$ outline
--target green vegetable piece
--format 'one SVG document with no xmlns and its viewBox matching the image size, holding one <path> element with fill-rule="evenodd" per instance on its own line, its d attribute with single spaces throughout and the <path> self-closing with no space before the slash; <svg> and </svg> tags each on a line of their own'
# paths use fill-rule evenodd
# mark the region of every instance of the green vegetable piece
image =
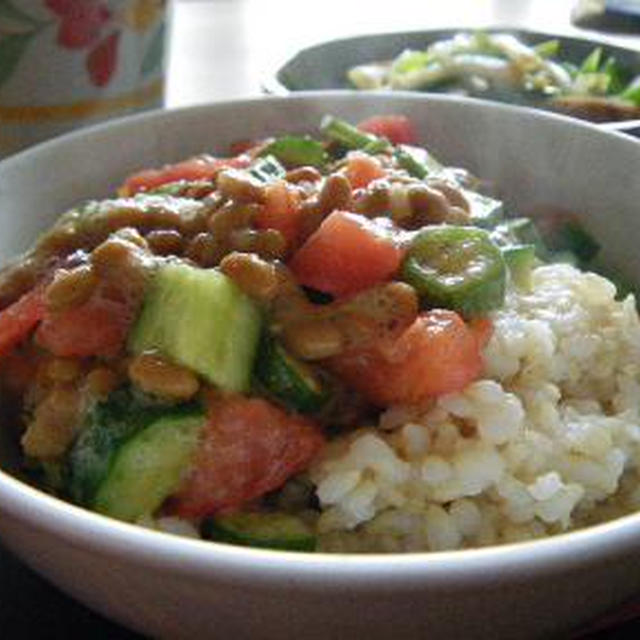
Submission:
<svg viewBox="0 0 640 640">
<path fill-rule="evenodd" d="M 464 194 L 470 205 L 470 213 L 471 223 L 475 226 L 492 229 L 504 221 L 504 208 L 502 202 L 474 191 L 466 190 Z"/>
<path fill-rule="evenodd" d="M 308 526 L 299 518 L 291 514 L 277 513 L 240 512 L 207 519 L 203 524 L 203 536 L 211 540 L 245 546 L 294 551 L 315 551 L 316 541 L 315 536 Z"/>
<path fill-rule="evenodd" d="M 74 502 L 88 506 L 92 504 L 95 494 L 107 475 L 117 451 L 127 440 L 163 414 L 168 408 L 145 404 L 142 396 L 136 396 L 129 387 L 123 387 L 111 393 L 106 401 L 97 403 L 88 411 L 83 428 L 70 451 L 67 462 L 68 493 Z"/>
<path fill-rule="evenodd" d="M 640 76 L 635 78 L 619 96 L 621 98 L 632 103 L 636 106 L 640 107 Z"/>
<path fill-rule="evenodd" d="M 257 359 L 255 374 L 257 379 L 265 388 L 269 392 L 286 406 L 302 413 L 310 413 L 318 410 L 328 401 L 328 392 L 314 371 L 306 364 L 294 358 L 272 336 L 264 335 L 260 347 Z"/>
<path fill-rule="evenodd" d="M 394 152 L 394 155 L 399 166 L 407 171 L 409 175 L 421 179 L 425 178 L 430 172 L 426 166 L 418 161 L 414 155 L 409 152 L 405 147 L 397 147 Z"/>
<path fill-rule="evenodd" d="M 579 69 L 579 73 L 594 73 L 598 72 L 601 62 L 603 52 L 602 47 L 595 47 L 583 61 Z"/>
<path fill-rule="evenodd" d="M 250 174 L 261 182 L 266 183 L 275 179 L 284 178 L 286 171 L 274 155 L 266 155 L 257 159 L 248 170 Z"/>
<path fill-rule="evenodd" d="M 550 58 L 558 55 L 560 50 L 560 41 L 557 39 L 551 39 L 539 43 L 533 47 L 533 48 L 537 54 L 544 58 Z"/>
<path fill-rule="evenodd" d="M 422 51 L 406 49 L 394 60 L 391 69 L 391 74 L 400 74 L 409 73 L 426 66 L 429 62 L 433 60 L 433 55 L 427 51 Z"/>
<path fill-rule="evenodd" d="M 94 511 L 122 520 L 132 522 L 145 515 L 152 514 L 178 487 L 196 449 L 200 430 L 205 421 L 205 415 L 200 410 L 180 415 L 167 415 L 157 420 L 126 442 L 117 452 L 106 476 L 99 488 L 92 505 Z"/>
<path fill-rule="evenodd" d="M 343 120 L 328 115 L 323 118 L 320 127 L 321 131 L 332 140 L 341 144 L 349 149 L 359 149 L 369 153 L 374 154 L 391 148 L 391 144 L 386 140 L 371 134 L 360 131 L 354 126 Z"/>
<path fill-rule="evenodd" d="M 609 56 L 602 67 L 602 72 L 606 74 L 609 78 L 608 87 L 609 94 L 619 94 L 624 90 L 626 82 L 624 69 L 623 69 L 614 56 Z"/>
<path fill-rule="evenodd" d="M 467 317 L 497 308 L 503 304 L 506 282 L 506 266 L 500 250 L 491 240 L 488 232 L 478 228 L 449 226 L 426 227 L 415 236 L 402 267 L 402 278 L 416 289 L 423 304 L 432 307 L 452 309 Z"/>
<path fill-rule="evenodd" d="M 260 155 L 272 155 L 286 167 L 291 168 L 302 166 L 312 166 L 321 169 L 325 167 L 328 161 L 328 155 L 322 143 L 319 142 L 308 136 L 301 137 L 293 136 L 285 136 L 277 139 L 266 147 Z"/>
<path fill-rule="evenodd" d="M 501 247 L 526 244 L 534 245 L 536 254 L 541 260 L 547 260 L 549 251 L 538 230 L 534 222 L 529 218 L 515 218 L 507 220 L 503 223 L 498 225 L 491 233 L 492 240 Z"/>
<path fill-rule="evenodd" d="M 546 240 L 550 250 L 556 253 L 561 252 L 568 252 L 572 254 L 576 257 L 578 262 L 584 265 L 592 260 L 596 256 L 600 249 L 600 245 L 584 228 L 578 220 L 567 220 L 546 237 Z"/>
<path fill-rule="evenodd" d="M 261 317 L 257 307 L 229 278 L 216 269 L 202 269 L 179 262 L 171 262 L 158 267 L 149 286 L 140 316 L 129 338 L 129 350 L 136 354 L 155 349 L 171 360 L 199 373 L 208 381 L 225 391 L 248 391 L 260 333 Z"/>
<path fill-rule="evenodd" d="M 530 244 L 525 245 L 515 245 L 507 247 L 502 250 L 502 254 L 509 271 L 512 282 L 518 287 L 524 289 L 530 289 L 531 285 L 531 277 L 532 271 L 537 261 L 535 246 Z"/>
</svg>

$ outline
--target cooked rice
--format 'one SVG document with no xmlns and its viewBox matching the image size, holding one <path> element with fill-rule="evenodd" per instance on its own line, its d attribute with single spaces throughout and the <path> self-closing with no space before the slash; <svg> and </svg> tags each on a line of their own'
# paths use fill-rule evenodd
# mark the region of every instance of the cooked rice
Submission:
<svg viewBox="0 0 640 640">
<path fill-rule="evenodd" d="M 322 509 L 319 525 L 321 551 L 386 551 L 441 550 L 480 546 L 541 537 L 620 515 L 640 506 L 640 482 L 636 472 L 640 461 L 640 326 L 633 296 L 616 302 L 614 285 L 602 277 L 564 265 L 549 265 L 534 270 L 531 291 L 510 290 L 504 308 L 493 314 L 495 332 L 485 351 L 485 375 L 462 392 L 440 398 L 428 407 L 390 407 L 378 423 L 332 443 L 311 471 Z"/>
</svg>

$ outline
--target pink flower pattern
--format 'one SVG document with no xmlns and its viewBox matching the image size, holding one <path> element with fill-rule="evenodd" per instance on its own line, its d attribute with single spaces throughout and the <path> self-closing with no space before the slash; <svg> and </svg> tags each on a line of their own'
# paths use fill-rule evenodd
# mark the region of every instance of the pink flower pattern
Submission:
<svg viewBox="0 0 640 640">
<path fill-rule="evenodd" d="M 57 38 L 58 43 L 63 47 L 70 49 L 89 49 L 86 61 L 86 67 L 92 83 L 96 86 L 106 86 L 110 81 L 117 66 L 119 38 L 119 29 L 110 28 L 112 21 L 112 15 L 105 3 L 98 0 L 46 0 L 46 5 L 59 19 Z"/>
</svg>

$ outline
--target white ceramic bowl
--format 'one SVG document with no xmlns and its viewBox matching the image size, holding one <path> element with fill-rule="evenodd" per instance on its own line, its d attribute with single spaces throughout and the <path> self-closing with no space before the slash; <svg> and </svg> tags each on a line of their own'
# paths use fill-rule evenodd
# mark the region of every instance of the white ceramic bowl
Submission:
<svg viewBox="0 0 640 640">
<path fill-rule="evenodd" d="M 381 556 L 311 555 L 247 549 L 179 538 L 116 522 L 49 497 L 5 473 L 0 473 L 0 533 L 6 545 L 37 571 L 86 604 L 132 628 L 155 637 L 188 638 L 346 638 L 499 638 L 544 637 L 571 629 L 640 590 L 640 514 L 586 530 L 534 542 L 471 551 Z M 420 139 L 446 162 L 463 166 L 498 183 L 506 200 L 523 212 L 549 204 L 584 213 L 589 228 L 601 239 L 611 265 L 640 280 L 640 252 L 636 251 L 640 225 L 640 143 L 574 120 L 482 102 L 415 95 L 316 93 L 285 98 L 257 99 L 140 116 L 50 142 L 0 163 L 0 261 L 25 248 L 64 208 L 87 197 L 106 196 L 131 170 L 177 160 L 201 151 L 223 152 L 231 141 L 280 131 L 313 132 L 324 113 L 332 113 L 355 121 L 376 113 L 404 113 L 416 123 Z M 14 469 L 16 451 L 5 441 L 0 448 L 4 469 Z"/>
</svg>

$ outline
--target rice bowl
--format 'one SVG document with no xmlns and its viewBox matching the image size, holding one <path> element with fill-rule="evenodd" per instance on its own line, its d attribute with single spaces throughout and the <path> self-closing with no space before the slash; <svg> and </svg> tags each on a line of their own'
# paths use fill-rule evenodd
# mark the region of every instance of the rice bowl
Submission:
<svg viewBox="0 0 640 640">
<path fill-rule="evenodd" d="M 283 619 L 300 633 L 311 620 L 318 637 L 338 630 L 375 629 L 381 637 L 395 629 L 417 636 L 429 627 L 436 636 L 490 629 L 507 638 L 545 632 L 584 619 L 638 587 L 629 551 L 634 545 L 635 516 L 611 524 L 538 542 L 456 554 L 407 555 L 390 558 L 319 555 L 315 561 L 309 557 L 238 549 L 164 536 L 112 522 L 59 503 L 3 478 L 4 537 L 13 549 L 22 549 L 37 566 L 84 600 L 147 633 L 185 638 L 198 627 L 212 629 L 217 624 L 241 634 L 261 631 L 262 636 L 277 635 Z M 431 508 L 432 526 L 426 530 L 433 549 L 509 541 L 563 530 L 568 513 L 574 510 L 575 524 L 581 526 L 581 507 L 571 508 L 582 500 L 585 507 L 604 498 L 618 482 L 624 456 L 631 466 L 634 455 L 632 419 L 631 389 L 624 380 L 636 374 L 626 369 L 635 340 L 628 303 L 614 302 L 611 287 L 592 277 L 583 281 L 570 266 L 553 266 L 534 272 L 534 281 L 544 287 L 548 278 L 565 279 L 565 286 L 555 293 L 559 308 L 573 310 L 587 332 L 592 323 L 605 325 L 618 337 L 609 344 L 595 346 L 591 357 L 620 376 L 612 386 L 586 362 L 578 362 L 570 372 L 559 370 L 545 358 L 550 344 L 571 352 L 572 344 L 560 327 L 542 327 L 546 321 L 537 316 L 535 301 L 508 294 L 504 316 L 495 313 L 496 332 L 485 353 L 494 381 L 478 380 L 467 391 L 438 400 L 437 413 L 429 415 L 429 424 L 444 424 L 454 416 L 474 424 L 482 438 L 471 448 L 484 449 L 478 459 L 517 443 L 522 432 L 535 433 L 532 405 L 541 398 L 529 399 L 528 391 L 547 392 L 536 409 L 559 413 L 577 423 L 575 440 L 566 444 L 564 465 L 569 469 L 574 451 L 602 466 L 604 471 L 597 478 L 577 468 L 558 483 L 549 459 L 528 460 L 533 448 L 525 450 L 513 446 L 504 462 L 503 484 L 479 468 L 462 487 L 460 478 L 447 484 L 447 465 L 425 464 L 423 415 L 404 415 L 400 407 L 383 416 L 382 426 L 385 431 L 400 427 L 402 444 L 385 435 L 376 443 L 365 432 L 359 448 L 381 450 L 379 444 L 388 438 L 392 446 L 415 453 L 416 466 L 432 481 L 434 498 L 451 509 L 444 515 Z M 619 231 L 600 224 L 594 214 L 604 201 L 595 186 L 585 188 L 591 179 L 599 188 L 620 171 L 601 166 L 596 173 L 584 165 L 571 190 L 551 181 L 544 196 L 563 206 L 585 211 L 599 239 L 616 254 L 610 262 L 634 267 Z M 304 113 L 308 129 L 332 100 L 336 112 L 348 113 L 346 102 L 361 105 L 350 114 L 359 118 L 379 111 L 383 102 L 388 112 L 402 107 L 417 114 L 428 103 L 434 118 L 478 108 L 446 100 L 418 100 L 399 96 L 378 101 L 374 108 L 365 101 L 334 96 Z M 508 109 L 488 109 L 503 121 L 517 122 L 523 134 L 543 120 L 558 137 L 565 126 L 580 131 L 582 141 L 574 137 L 574 145 L 613 145 L 630 166 L 636 152 L 633 143 L 555 118 L 529 117 Z M 493 482 L 491 500 L 506 507 L 503 513 L 494 513 L 497 524 L 508 511 L 513 517 L 506 527 L 476 528 L 473 494 Z M 571 385 L 587 382 L 603 403 L 614 403 L 605 423 L 582 434 L 579 417 L 600 415 L 603 409 L 582 401 Z M 93 550 L 95 559 L 63 542 L 63 547 L 87 574 L 86 580 L 76 571 L 69 571 L 61 553 L 42 554 L 60 535 L 87 551 Z M 276 602 L 286 593 L 294 597 L 277 575 L 296 575 L 295 584 L 312 598 L 299 600 L 295 614 Z M 141 602 L 175 602 L 178 597 L 184 616 L 144 615 Z M 361 604 L 385 601 L 385 606 L 368 607 L 360 621 L 353 620 L 351 607 L 338 604 L 347 588 Z M 496 399 L 510 409 L 490 426 L 482 422 L 482 411 Z M 384 536 L 395 544 L 404 522 L 378 522 L 377 545 Z M 164 142 L 138 154 L 135 167 L 158 160 Z M 87 175 L 87 196 L 104 193 L 104 176 Z M 610 198 L 611 208 L 630 216 L 632 206 L 619 191 Z M 237 586 L 245 593 L 243 620 L 229 608 Z M 399 495 L 391 496 L 401 507 L 410 488 L 404 470 L 399 473 Z M 430 610 L 410 619 L 401 615 L 427 597 Z M 52 215 L 78 196 L 59 195 L 46 211 Z M 321 489 L 330 505 L 339 505 L 340 486 Z M 473 166 L 479 158 L 459 153 L 458 142 L 445 152 L 448 160 L 468 157 Z M 183 146 L 165 157 L 168 162 L 198 149 L 195 137 L 189 150 Z M 452 597 L 464 611 L 477 613 L 463 621 L 449 609 Z M 356 461 L 339 452 L 334 461 L 351 472 Z M 588 611 L 570 606 L 578 584 Z M 216 623 L 198 603 L 197 590 L 214 608 Z M 529 529 L 532 509 L 549 530 Z M 326 461 L 313 470 L 320 487 L 327 474 Z M 304 97 L 278 103 L 283 117 L 296 101 L 302 105 Z M 532 604 L 549 612 L 549 616 L 526 615 L 524 611 Z M 553 577 L 554 597 L 535 587 Z M 25 520 L 33 527 L 35 514 L 45 516 L 30 534 L 19 522 Z M 136 592 L 133 609 L 116 595 Z M 525 180 L 519 182 L 531 204 L 537 202 Z M 435 146 L 441 154 L 445 137 L 435 133 Z M 507 198 L 513 198 L 515 181 L 507 180 Z M 554 436 L 539 429 L 537 444 Z M 447 446 L 443 440 L 433 451 L 443 457 Z M 495 166 L 489 166 L 489 178 L 500 179 Z M 565 507 L 552 504 L 557 494 L 565 500 Z M 525 317 L 510 325 L 515 309 Z M 192 127 L 203 116 L 191 111 Z M 455 517 L 460 525 L 456 533 L 448 520 Z M 159 572 L 164 576 L 164 587 L 152 577 Z M 559 402 L 557 388 L 572 402 Z M 170 560 L 166 554 L 181 556 L 182 564 Z M 117 571 L 103 570 L 105 558 Z M 634 508 L 631 493 L 626 504 L 619 508 Z M 146 567 L 134 578 L 129 569 Z M 91 596 L 90 581 L 101 586 Z M 247 115 L 259 106 L 248 102 Z M 529 138 L 538 150 L 542 139 Z M 591 204 L 573 196 L 582 192 Z M 513 172 L 513 164 L 506 163 L 502 170 Z M 484 582 L 487 589 L 481 594 L 476 587 Z M 123 175 L 121 166 L 109 176 Z M 54 537 L 38 531 L 43 525 Z M 116 578 L 118 571 L 127 576 L 126 581 Z M 524 428 L 523 406 L 529 414 Z M 179 125 L 182 140 L 186 120 Z M 247 615 L 248 607 L 262 614 Z M 238 130 L 229 132 L 229 138 L 237 137 Z M 135 546 L 125 552 L 127 540 Z M 483 115 L 474 127 L 481 129 Z M 504 430 L 493 428 L 501 421 Z M 71 525 L 76 529 L 69 539 Z"/>
</svg>

